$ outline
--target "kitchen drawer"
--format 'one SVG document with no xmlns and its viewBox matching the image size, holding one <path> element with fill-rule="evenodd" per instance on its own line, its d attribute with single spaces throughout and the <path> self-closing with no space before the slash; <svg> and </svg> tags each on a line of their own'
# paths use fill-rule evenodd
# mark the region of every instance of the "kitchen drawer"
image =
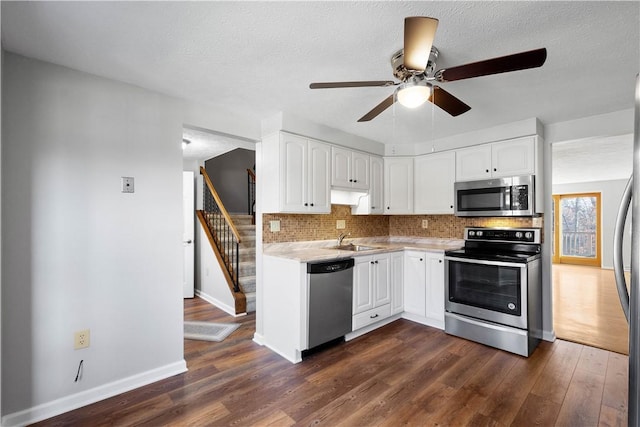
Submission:
<svg viewBox="0 0 640 427">
<path fill-rule="evenodd" d="M 357 314 L 353 316 L 353 330 L 355 331 L 361 328 L 391 316 L 391 304 L 386 304 L 379 307 Z"/>
</svg>

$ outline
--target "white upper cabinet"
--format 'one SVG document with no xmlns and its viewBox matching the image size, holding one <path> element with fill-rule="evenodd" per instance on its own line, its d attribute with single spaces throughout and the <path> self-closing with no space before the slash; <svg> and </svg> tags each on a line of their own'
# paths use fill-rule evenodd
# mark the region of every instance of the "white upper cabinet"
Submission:
<svg viewBox="0 0 640 427">
<path fill-rule="evenodd" d="M 309 212 L 320 213 L 331 213 L 330 176 L 330 147 L 326 144 L 309 139 L 308 150 L 307 199 Z"/>
<path fill-rule="evenodd" d="M 510 176 L 535 174 L 535 140 L 532 136 L 531 138 L 526 138 L 492 144 L 492 173 L 494 177 Z"/>
<path fill-rule="evenodd" d="M 369 189 L 369 155 L 334 146 L 332 149 L 332 174 L 331 185 L 335 187 L 366 190 Z"/>
<path fill-rule="evenodd" d="M 438 153 L 419 156 L 414 159 L 414 213 L 419 214 L 453 214 L 454 210 L 454 188 L 456 164 L 456 153 L 453 151 Z"/>
<path fill-rule="evenodd" d="M 384 198 L 385 202 L 384 211 L 385 214 L 413 214 L 413 199 L 414 195 L 413 182 L 413 158 L 393 157 L 384 159 Z"/>
<path fill-rule="evenodd" d="M 331 213 L 330 194 L 331 148 L 329 144 L 282 132 L 278 135 L 263 139 L 262 157 L 263 203 L 263 212 L 304 213 Z"/>
<path fill-rule="evenodd" d="M 370 156 L 370 187 L 368 200 L 369 202 L 369 214 L 380 214 L 384 213 L 384 200 L 383 196 L 384 186 L 384 168 L 383 159 L 375 156 Z"/>
<path fill-rule="evenodd" d="M 539 157 L 537 138 L 534 136 L 460 149 L 456 151 L 456 181 L 467 181 L 509 176 L 536 174 L 539 167 L 537 158 Z"/>
<path fill-rule="evenodd" d="M 360 198 L 358 205 L 352 207 L 352 214 L 356 215 L 369 214 L 384 214 L 384 200 L 383 196 L 384 190 L 384 165 L 382 157 L 373 156 L 369 156 L 370 173 L 369 174 L 369 190 L 367 195 Z"/>
</svg>

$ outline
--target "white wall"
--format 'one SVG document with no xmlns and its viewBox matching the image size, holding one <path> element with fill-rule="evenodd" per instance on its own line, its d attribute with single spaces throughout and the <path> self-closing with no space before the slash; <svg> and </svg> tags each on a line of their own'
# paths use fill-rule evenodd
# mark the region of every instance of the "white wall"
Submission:
<svg viewBox="0 0 640 427">
<path fill-rule="evenodd" d="M 139 88 L 8 53 L 4 57 L 2 112 L 2 231 L 2 390 L 3 424 L 22 423 L 49 416 L 185 370 L 183 355 L 181 151 L 182 115 L 180 102 Z M 73 350 L 73 332 L 87 328 L 92 331 L 89 349 Z M 120 176 L 135 177 L 135 194 L 120 193 Z M 81 381 L 73 382 L 80 360 L 85 360 Z"/>
<path fill-rule="evenodd" d="M 613 268 L 613 236 L 619 205 L 628 180 L 613 180 L 611 181 L 602 181 L 581 183 L 565 184 L 557 184 L 553 185 L 553 194 L 561 194 L 582 193 L 597 192 L 601 193 L 601 222 L 602 232 L 601 236 L 602 268 Z M 630 221 L 628 221 L 625 230 L 625 237 L 623 249 L 623 257 L 625 268 L 630 268 Z"/>
</svg>

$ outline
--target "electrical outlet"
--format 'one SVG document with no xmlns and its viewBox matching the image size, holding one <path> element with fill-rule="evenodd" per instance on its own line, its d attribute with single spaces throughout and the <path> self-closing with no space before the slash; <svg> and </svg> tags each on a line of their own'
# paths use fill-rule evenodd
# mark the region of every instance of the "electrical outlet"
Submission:
<svg viewBox="0 0 640 427">
<path fill-rule="evenodd" d="M 74 349 L 80 349 L 89 347 L 90 343 L 90 331 L 91 330 L 87 329 L 85 330 L 77 331 L 74 335 Z"/>
<path fill-rule="evenodd" d="M 345 229 L 346 227 L 346 221 L 344 220 L 336 220 L 336 229 Z"/>
<path fill-rule="evenodd" d="M 422 227 L 423 229 L 427 229 L 428 227 L 428 220 L 424 219 L 422 221 Z"/>
<path fill-rule="evenodd" d="M 121 177 L 122 192 L 125 193 L 134 193 L 134 178 L 132 177 Z"/>
<path fill-rule="evenodd" d="M 273 232 L 279 232 L 280 230 L 280 221 L 278 220 L 274 220 L 270 221 L 270 231 Z"/>
</svg>

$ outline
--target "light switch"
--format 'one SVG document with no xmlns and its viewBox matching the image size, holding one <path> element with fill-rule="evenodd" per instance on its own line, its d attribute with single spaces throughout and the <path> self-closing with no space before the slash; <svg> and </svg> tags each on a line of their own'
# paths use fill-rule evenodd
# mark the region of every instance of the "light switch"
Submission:
<svg viewBox="0 0 640 427">
<path fill-rule="evenodd" d="M 336 220 L 336 229 L 344 229 L 346 228 L 346 224 L 345 220 Z"/>
<path fill-rule="evenodd" d="M 125 193 L 134 193 L 134 178 L 132 177 L 123 177 L 121 178 L 122 188 L 122 192 Z"/>
<path fill-rule="evenodd" d="M 274 220 L 270 221 L 270 231 L 273 232 L 279 232 L 280 230 L 280 221 L 278 220 Z"/>
<path fill-rule="evenodd" d="M 428 220 L 424 219 L 422 221 L 422 227 L 423 229 L 427 229 L 428 227 Z"/>
</svg>

